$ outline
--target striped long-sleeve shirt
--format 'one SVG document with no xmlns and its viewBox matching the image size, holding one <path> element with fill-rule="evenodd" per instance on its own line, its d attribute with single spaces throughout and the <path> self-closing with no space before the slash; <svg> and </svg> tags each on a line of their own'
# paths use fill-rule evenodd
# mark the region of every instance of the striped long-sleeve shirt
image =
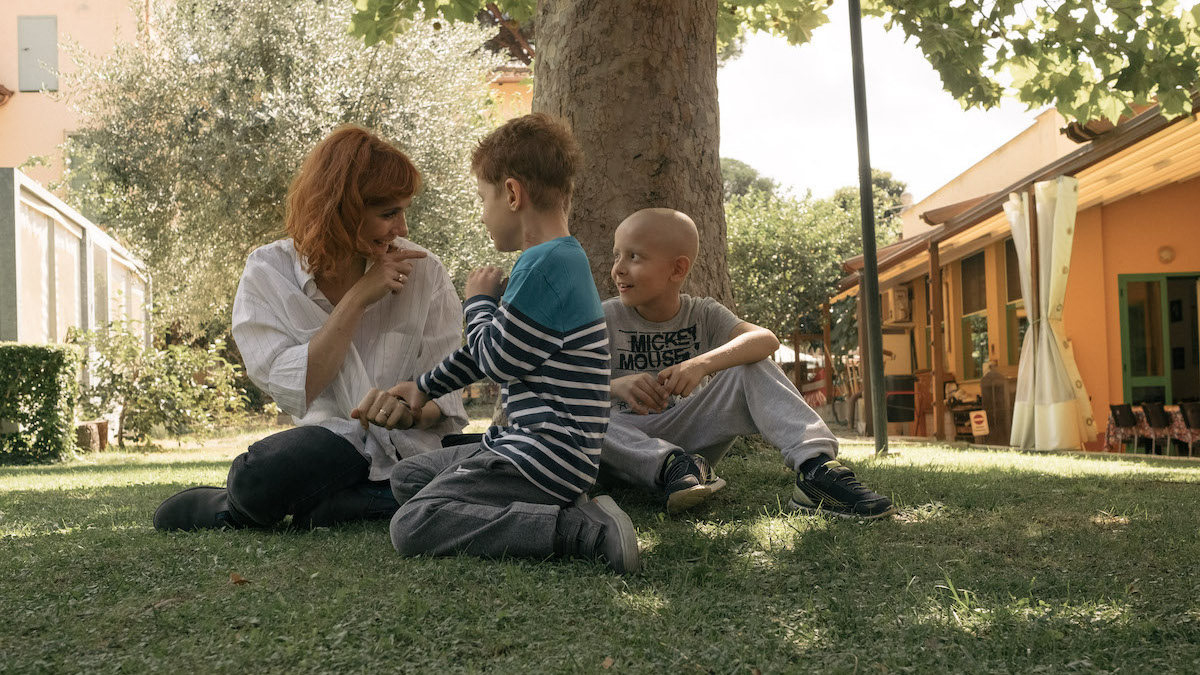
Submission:
<svg viewBox="0 0 1200 675">
<path fill-rule="evenodd" d="M 610 368 L 606 322 L 584 250 L 573 237 L 562 237 L 527 249 L 516 262 L 500 303 L 485 294 L 469 298 L 463 306 L 467 322 L 467 344 L 419 379 L 418 387 L 431 397 L 440 396 L 487 376 L 502 385 L 502 399 L 510 426 L 489 428 L 482 445 L 512 462 L 521 473 L 545 492 L 568 503 L 595 484 L 602 439 L 608 425 Z"/>
</svg>

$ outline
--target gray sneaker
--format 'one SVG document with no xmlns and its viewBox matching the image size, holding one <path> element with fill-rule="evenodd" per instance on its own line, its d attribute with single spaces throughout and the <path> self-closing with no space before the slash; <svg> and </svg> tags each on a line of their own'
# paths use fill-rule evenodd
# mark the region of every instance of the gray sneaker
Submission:
<svg viewBox="0 0 1200 675">
<path fill-rule="evenodd" d="M 634 573 L 640 569 L 640 557 L 635 530 L 631 520 L 610 497 L 605 495 L 561 510 L 556 531 L 555 553 L 568 557 L 578 557 L 602 561 L 619 574 Z"/>
</svg>

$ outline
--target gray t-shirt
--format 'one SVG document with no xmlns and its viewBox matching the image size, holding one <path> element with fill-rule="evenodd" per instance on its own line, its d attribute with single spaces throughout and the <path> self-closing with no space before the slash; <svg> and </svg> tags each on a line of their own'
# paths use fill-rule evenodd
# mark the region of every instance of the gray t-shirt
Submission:
<svg viewBox="0 0 1200 675">
<path fill-rule="evenodd" d="M 651 322 L 644 319 L 634 309 L 621 304 L 619 297 L 606 300 L 603 304 L 609 331 L 612 374 L 613 379 L 642 372 L 656 374 L 670 366 L 698 356 L 727 342 L 733 329 L 743 321 L 713 298 L 681 295 L 681 309 L 674 318 L 663 322 Z"/>
</svg>

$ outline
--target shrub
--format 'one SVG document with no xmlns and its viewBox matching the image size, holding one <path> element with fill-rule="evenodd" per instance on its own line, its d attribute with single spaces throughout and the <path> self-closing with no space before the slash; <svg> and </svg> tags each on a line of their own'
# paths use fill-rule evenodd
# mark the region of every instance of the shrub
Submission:
<svg viewBox="0 0 1200 675">
<path fill-rule="evenodd" d="M 71 456 L 75 450 L 74 406 L 79 390 L 80 349 L 72 345 L 43 345 L 0 343 L 0 390 L 0 463 L 37 463 L 57 461 Z"/>
<path fill-rule="evenodd" d="M 126 438 L 137 441 L 144 440 L 154 426 L 161 425 L 172 435 L 212 430 L 235 421 L 245 412 L 245 396 L 235 384 L 239 368 L 222 358 L 223 341 L 217 340 L 206 346 L 174 344 L 163 347 L 147 346 L 143 334 L 124 322 L 113 322 L 105 330 L 80 333 L 73 338 L 77 343 L 91 347 L 92 355 L 89 362 L 90 384 L 85 386 L 80 405 L 89 417 L 118 413 L 118 442 L 123 447 Z"/>
</svg>

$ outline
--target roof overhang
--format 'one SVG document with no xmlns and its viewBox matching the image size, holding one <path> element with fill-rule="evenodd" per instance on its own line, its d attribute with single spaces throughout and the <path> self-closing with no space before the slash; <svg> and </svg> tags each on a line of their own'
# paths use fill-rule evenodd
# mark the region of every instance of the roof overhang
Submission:
<svg viewBox="0 0 1200 675">
<path fill-rule="evenodd" d="M 1154 106 L 1093 139 L 1086 145 L 1039 169 L 998 192 L 925 212 L 920 216 L 935 227 L 921 234 L 880 249 L 878 260 L 880 289 L 908 281 L 920 275 L 927 262 L 920 254 L 934 244 L 939 246 L 939 261 L 943 264 L 960 258 L 1009 235 L 1009 227 L 1002 208 L 1011 193 L 1028 191 L 1034 183 L 1062 175 L 1072 175 L 1080 180 L 1078 210 L 1114 202 L 1132 195 L 1151 191 L 1173 183 L 1200 176 L 1200 126 L 1195 113 L 1168 120 Z M 839 281 L 839 292 L 831 301 L 856 295 L 862 267 L 862 255 L 844 261 L 843 268 L 851 275 Z"/>
</svg>

